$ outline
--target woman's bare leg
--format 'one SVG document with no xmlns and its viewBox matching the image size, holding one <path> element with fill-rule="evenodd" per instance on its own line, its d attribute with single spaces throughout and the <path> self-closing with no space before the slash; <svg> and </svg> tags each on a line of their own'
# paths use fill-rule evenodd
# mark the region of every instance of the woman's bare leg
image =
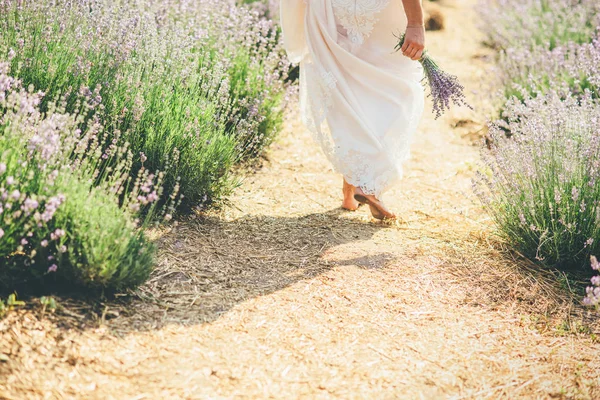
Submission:
<svg viewBox="0 0 600 400">
<path fill-rule="evenodd" d="M 350 184 L 344 179 L 343 186 L 343 199 L 342 208 L 348 210 L 353 211 L 357 210 L 360 204 L 354 197 L 356 193 L 356 187 Z"/>
</svg>

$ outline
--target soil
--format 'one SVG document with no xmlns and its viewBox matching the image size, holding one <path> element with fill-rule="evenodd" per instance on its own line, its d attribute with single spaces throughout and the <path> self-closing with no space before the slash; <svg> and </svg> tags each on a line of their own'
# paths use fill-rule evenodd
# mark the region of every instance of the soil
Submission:
<svg viewBox="0 0 600 400">
<path fill-rule="evenodd" d="M 481 46 L 473 0 L 444 0 L 436 3 L 445 17 L 446 29 L 428 33 L 428 48 L 444 68 L 457 74 L 467 89 L 474 110 L 456 109 L 436 121 L 427 110 L 416 138 L 403 182 L 383 198 L 401 218 L 393 224 L 374 221 L 364 206 L 356 212 L 341 211 L 341 180 L 301 126 L 296 113 L 291 112 L 284 131 L 259 170 L 251 171 L 223 210 L 197 214 L 165 232 L 153 232 L 161 248 L 160 263 L 151 280 L 137 291 L 101 303 L 58 299 L 60 306 L 54 314 L 32 303 L 27 309 L 10 312 L 0 323 L 0 399 L 219 399 L 223 398 L 410 399 L 600 399 L 600 352 L 598 314 L 580 306 L 581 293 L 571 294 L 565 287 L 568 281 L 539 268 L 507 250 L 471 190 L 471 179 L 476 169 L 492 96 L 485 84 L 493 59 L 492 52 Z"/>
</svg>

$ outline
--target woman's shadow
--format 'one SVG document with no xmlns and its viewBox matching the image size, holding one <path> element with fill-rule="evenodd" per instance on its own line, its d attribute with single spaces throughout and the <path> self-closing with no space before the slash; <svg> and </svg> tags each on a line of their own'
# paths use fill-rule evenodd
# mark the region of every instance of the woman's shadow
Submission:
<svg viewBox="0 0 600 400">
<path fill-rule="evenodd" d="M 322 255 L 333 247 L 353 242 L 368 240 L 379 230 L 385 228 L 384 224 L 344 217 L 341 208 L 299 217 L 246 216 L 230 221 L 215 217 L 195 217 L 183 223 L 160 240 L 161 253 L 158 267 L 149 281 L 137 291 L 137 296 L 127 302 L 111 323 L 112 327 L 120 331 L 156 329 L 167 324 L 193 324 L 213 321 L 239 303 L 255 297 L 275 292 L 299 281 L 317 276 L 337 265 L 347 265 L 349 261 L 337 264 L 328 261 Z M 387 262 L 379 258 L 366 262 L 361 258 L 357 265 L 371 268 L 378 263 Z"/>
</svg>

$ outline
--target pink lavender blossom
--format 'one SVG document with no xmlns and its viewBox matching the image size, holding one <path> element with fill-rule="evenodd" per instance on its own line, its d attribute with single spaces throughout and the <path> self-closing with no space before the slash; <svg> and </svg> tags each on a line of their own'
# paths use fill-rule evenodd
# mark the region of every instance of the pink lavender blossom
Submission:
<svg viewBox="0 0 600 400">
<path fill-rule="evenodd" d="M 35 210 L 39 205 L 38 201 L 35 200 L 30 198 L 27 198 L 23 203 L 22 207 L 21 208 L 24 212 L 28 214 Z"/>
<path fill-rule="evenodd" d="M 595 256 L 591 256 L 590 258 L 591 262 L 591 267 L 593 270 L 600 271 L 600 263 Z"/>
<path fill-rule="evenodd" d="M 51 220 L 61 204 L 63 203 L 65 199 L 63 195 L 59 195 L 50 198 L 46 203 L 44 211 L 39 217 L 42 221 L 47 222 Z"/>
<path fill-rule="evenodd" d="M 586 288 L 586 295 L 583 300 L 584 305 L 600 307 L 600 276 L 595 276 L 591 278 L 591 286 Z M 600 270 L 600 264 L 595 256 L 591 256 L 591 266 L 593 270 L 598 271 Z"/>
<path fill-rule="evenodd" d="M 65 236 L 65 231 L 61 229 L 56 229 L 55 231 L 51 233 L 51 240 L 57 240 L 60 238 Z"/>
</svg>

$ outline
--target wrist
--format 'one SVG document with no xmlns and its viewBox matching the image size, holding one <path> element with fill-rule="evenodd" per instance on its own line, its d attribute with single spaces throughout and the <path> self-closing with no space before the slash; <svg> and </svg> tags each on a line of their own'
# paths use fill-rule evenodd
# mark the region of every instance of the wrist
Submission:
<svg viewBox="0 0 600 400">
<path fill-rule="evenodd" d="M 422 22 L 410 22 L 407 24 L 407 28 L 424 28 L 424 23 Z"/>
</svg>

